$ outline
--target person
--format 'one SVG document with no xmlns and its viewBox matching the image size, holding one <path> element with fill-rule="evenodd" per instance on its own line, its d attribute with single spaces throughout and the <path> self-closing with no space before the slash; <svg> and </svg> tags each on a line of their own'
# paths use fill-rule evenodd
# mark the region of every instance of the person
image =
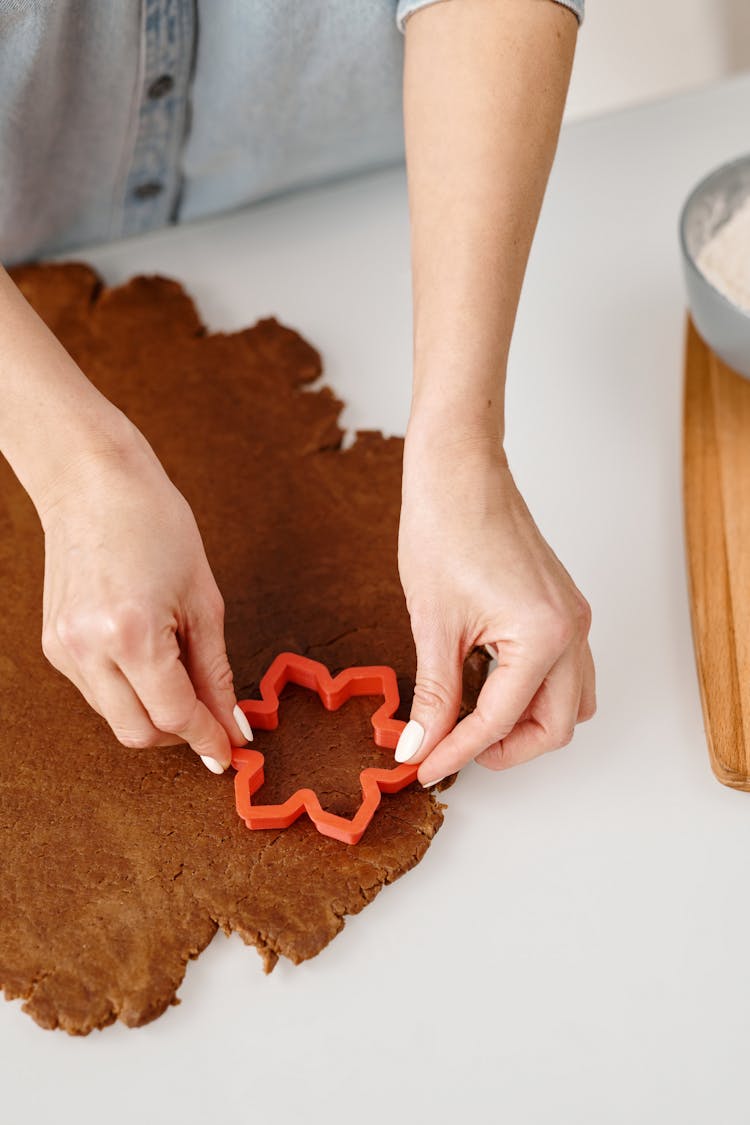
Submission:
<svg viewBox="0 0 750 1125">
<path fill-rule="evenodd" d="M 278 193 L 400 159 L 405 147 L 412 243 L 414 335 L 412 404 L 405 441 L 398 561 L 417 653 L 415 700 L 395 757 L 420 763 L 418 778 L 428 786 L 473 759 L 492 770 L 512 766 L 565 744 L 595 709 L 594 667 L 588 640 L 591 610 L 538 529 L 514 482 L 504 451 L 504 380 L 510 340 L 527 258 L 559 133 L 583 0 L 245 0 L 152 0 L 104 6 L 96 0 L 0 0 L 0 259 L 9 264 L 214 213 Z M 42 650 L 129 748 L 187 742 L 215 773 L 228 767 L 231 748 L 251 736 L 238 707 L 224 641 L 224 608 L 193 515 L 138 429 L 89 383 L 2 270 L 0 277 L 1 386 L 0 448 L 35 505 L 45 534 Z M 474 645 L 489 645 L 497 658 L 473 712 L 458 722 L 463 659 Z"/>
</svg>

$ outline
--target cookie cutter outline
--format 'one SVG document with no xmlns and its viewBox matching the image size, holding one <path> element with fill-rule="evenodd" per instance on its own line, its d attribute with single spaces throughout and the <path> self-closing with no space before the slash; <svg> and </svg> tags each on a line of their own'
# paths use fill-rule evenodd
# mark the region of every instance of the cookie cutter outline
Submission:
<svg viewBox="0 0 750 1125">
<path fill-rule="evenodd" d="M 293 683 L 316 692 L 327 710 L 334 711 L 355 696 L 382 695 L 384 701 L 371 717 L 375 745 L 394 750 L 406 722 L 393 718 L 400 701 L 395 671 L 389 666 L 352 666 L 332 677 L 326 665 L 289 651 L 276 656 L 260 681 L 260 699 L 242 700 L 238 703 L 254 729 L 273 730 L 279 726 L 279 697 L 286 684 Z M 402 764 L 391 768 L 368 767 L 359 773 L 363 799 L 353 818 L 347 818 L 323 809 L 315 791 L 309 788 L 299 789 L 280 805 L 254 805 L 251 799 L 264 783 L 264 755 L 250 746 L 232 750 L 232 764 L 237 771 L 234 781 L 237 812 L 249 829 L 287 828 L 305 811 L 320 833 L 348 844 L 358 843 L 380 804 L 382 793 L 395 793 L 416 779 L 418 764 Z"/>
</svg>

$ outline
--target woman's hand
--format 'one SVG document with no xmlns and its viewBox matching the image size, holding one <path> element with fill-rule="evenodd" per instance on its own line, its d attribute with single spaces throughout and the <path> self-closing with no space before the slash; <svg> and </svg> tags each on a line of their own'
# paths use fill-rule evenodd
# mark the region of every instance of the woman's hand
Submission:
<svg viewBox="0 0 750 1125">
<path fill-rule="evenodd" d="M 464 0 L 459 4 L 430 4 L 410 16 L 406 25 L 404 108 L 412 240 L 414 335 L 414 388 L 405 455 L 400 544 L 400 569 L 417 649 L 418 669 L 412 717 L 397 748 L 397 759 L 422 761 L 418 778 L 430 785 L 474 758 L 494 769 L 518 763 L 569 741 L 576 723 L 594 713 L 594 670 L 588 645 L 589 607 L 536 527 L 510 475 L 503 453 L 505 376 L 514 321 L 527 258 L 557 140 L 578 27 L 573 13 L 559 5 L 518 0 Z M 493 645 L 499 661 L 480 693 L 475 711 L 452 729 L 459 713 L 463 658 L 475 644 Z"/>
<path fill-rule="evenodd" d="M 239 745 L 253 737 L 246 719 L 236 703 L 223 635 L 223 605 L 193 516 L 184 498 L 171 483 L 144 437 L 89 381 L 0 267 L 0 333 L 4 342 L 0 370 L 0 448 L 34 504 L 44 528 L 46 549 L 43 618 L 43 649 L 50 662 L 68 677 L 126 746 L 141 747 L 187 741 L 212 771 L 220 774 L 230 761 L 230 744 Z"/>
<path fill-rule="evenodd" d="M 236 704 L 223 633 L 223 602 L 212 574 L 193 514 L 141 435 L 133 427 L 127 446 L 77 462 L 40 507 L 46 547 L 43 619 L 43 649 L 50 662 L 76 685 L 91 706 L 106 719 L 119 741 L 130 748 L 166 745 L 185 740 L 214 773 L 221 773 L 230 763 L 230 746 L 243 744 L 252 736 L 247 720 Z"/>
<path fill-rule="evenodd" d="M 417 675 L 411 718 L 396 750 L 397 761 L 422 761 L 418 777 L 423 785 L 431 785 L 474 759 L 491 769 L 503 769 L 569 743 L 576 724 L 593 716 L 595 709 L 594 665 L 587 640 L 590 622 L 589 606 L 537 528 L 513 480 L 498 441 L 420 433 L 413 423 L 406 441 L 399 546 L 399 565 L 417 651 Z M 461 699 L 463 661 L 474 645 L 490 645 L 497 653 L 497 664 L 481 690 L 475 711 L 455 726 Z"/>
</svg>

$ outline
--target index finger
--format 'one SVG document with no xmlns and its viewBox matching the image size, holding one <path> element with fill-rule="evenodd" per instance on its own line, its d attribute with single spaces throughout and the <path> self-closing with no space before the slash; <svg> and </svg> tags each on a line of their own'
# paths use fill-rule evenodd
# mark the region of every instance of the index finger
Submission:
<svg viewBox="0 0 750 1125">
<path fill-rule="evenodd" d="M 535 695 L 544 680 L 547 669 L 536 664 L 500 665 L 491 672 L 480 691 L 475 709 L 453 729 L 421 764 L 417 779 L 424 785 L 433 784 L 460 769 L 484 750 L 508 735 Z"/>
<path fill-rule="evenodd" d="M 154 726 L 159 730 L 174 734 L 189 744 L 201 758 L 214 760 L 223 771 L 231 763 L 231 747 L 226 730 L 198 698 L 185 666 L 180 659 L 176 636 L 173 647 L 153 662 L 119 666 L 141 702 Z"/>
</svg>

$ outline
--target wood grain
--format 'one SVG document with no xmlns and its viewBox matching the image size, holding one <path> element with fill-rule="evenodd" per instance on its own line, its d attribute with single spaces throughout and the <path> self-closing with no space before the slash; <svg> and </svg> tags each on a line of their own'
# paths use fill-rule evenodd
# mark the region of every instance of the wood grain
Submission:
<svg viewBox="0 0 750 1125">
<path fill-rule="evenodd" d="M 683 464 L 685 521 L 692 624 L 698 674 L 711 765 L 717 778 L 727 786 L 750 791 L 750 382 L 724 365 L 700 338 L 692 322 L 688 321 L 686 345 Z"/>
</svg>

